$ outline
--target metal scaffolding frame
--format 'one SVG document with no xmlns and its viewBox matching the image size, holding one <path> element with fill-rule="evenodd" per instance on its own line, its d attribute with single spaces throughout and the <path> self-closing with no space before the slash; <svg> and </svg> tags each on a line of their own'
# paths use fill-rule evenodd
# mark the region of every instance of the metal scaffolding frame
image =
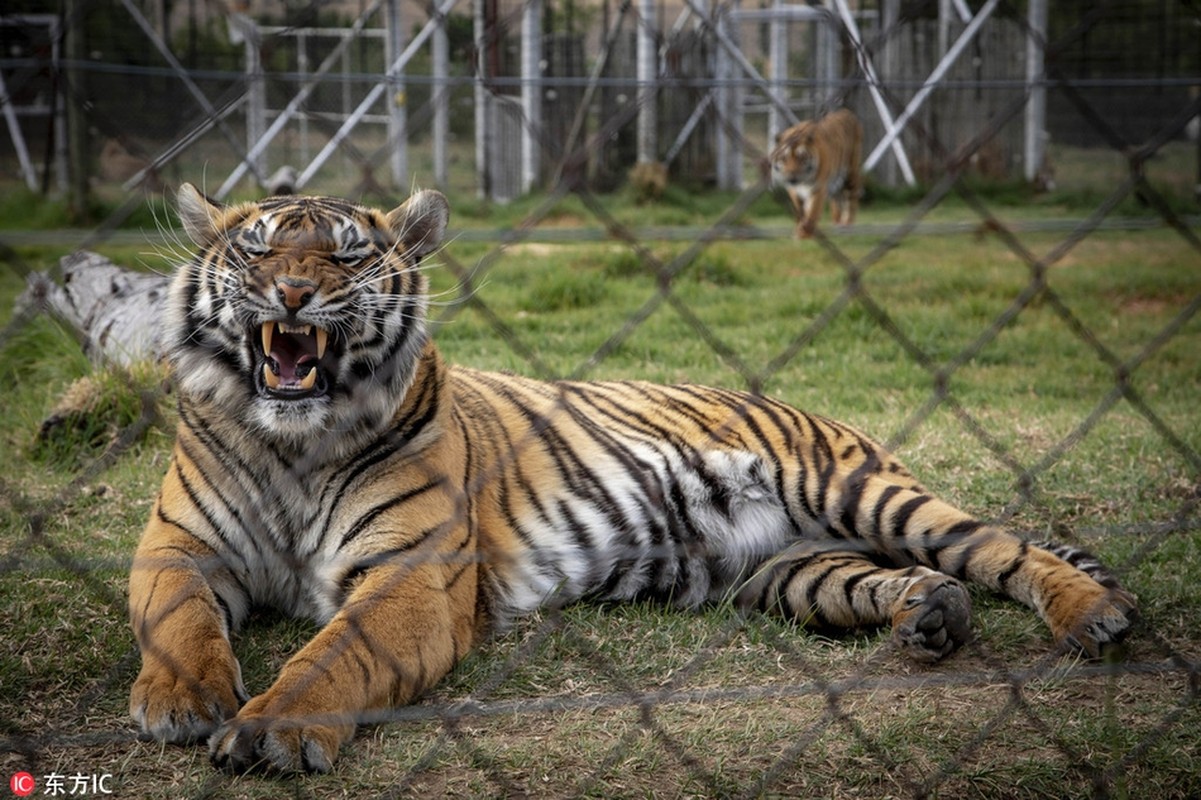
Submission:
<svg viewBox="0 0 1201 800">
<path fill-rule="evenodd" d="M 306 186 L 337 150 L 345 149 L 364 163 L 366 181 L 377 160 L 388 160 L 392 185 L 405 188 L 409 180 L 409 125 L 404 74 L 415 54 L 430 46 L 434 185 L 447 185 L 450 80 L 446 15 L 457 6 L 469 2 L 474 12 L 477 60 L 474 78 L 477 188 L 481 197 L 503 200 L 537 189 L 542 174 L 560 176 L 577 149 L 589 146 L 582 135 L 620 27 L 627 14 L 633 19 L 638 71 L 634 80 L 638 162 L 672 162 L 704 119 L 714 120 L 715 176 L 719 189 L 742 189 L 747 157 L 761 158 L 777 132 L 797 121 L 798 105 L 788 97 L 790 87 L 803 83 L 816 89 L 801 109 L 817 114 L 835 105 L 842 76 L 838 74 L 838 38 L 848 41 L 884 132 L 867 153 L 864 171 L 874 170 L 888 151 L 893 154 L 904 181 L 912 186 L 917 180 L 901 136 L 993 14 L 1000 0 L 986 0 L 975 12 L 962 0 L 939 1 L 940 60 L 903 108 L 888 88 L 891 64 L 887 37 L 874 53 L 860 32 L 858 16 L 846 0 L 832 0 L 824 6 L 773 1 L 768 7 L 743 9 L 739 1 L 683 0 L 680 15 L 667 32 L 658 30 L 654 0 L 624 4 L 613 28 L 605 32 L 561 153 L 546 145 L 542 119 L 545 88 L 542 23 L 545 0 L 525 0 L 518 12 L 520 44 L 519 103 L 514 104 L 499 93 L 486 50 L 497 45 L 499 0 L 439 0 L 413 36 L 399 0 L 374 0 L 366 4 L 331 52 L 311 71 L 301 64 L 302 81 L 280 112 L 267 110 L 261 51 L 265 35 L 304 37 L 309 29 L 277 30 L 259 27 L 242 13 L 229 13 L 232 40 L 245 45 L 244 92 L 235 102 L 214 105 L 133 0 L 120 0 L 123 7 L 201 109 L 205 118 L 160 154 L 129 185 L 172 160 L 205 133 L 216 128 L 238 160 L 214 195 L 225 198 L 248 174 L 265 187 L 268 171 L 265 153 L 290 122 L 306 120 L 305 104 L 322 81 L 330 79 L 352 42 L 369 33 L 384 38 L 387 69 L 355 108 L 348 110 L 319 153 L 298 167 L 297 189 Z M 712 83 L 676 134 L 660 143 L 659 103 L 664 82 L 663 49 L 669 39 L 690 25 L 713 40 Z M 1023 167 L 1026 180 L 1034 180 L 1043 164 L 1046 138 L 1043 51 L 1047 21 L 1047 0 L 1033 0 L 1028 6 Z M 501 113 L 512 127 L 516 154 L 504 154 L 505 160 L 520 159 L 517 188 L 501 188 L 488 171 L 501 155 L 491 140 Z M 789 75 L 788 24 L 815 24 L 817 33 L 811 76 Z M 387 119 L 387 150 L 364 158 L 348 140 L 359 123 Z M 763 76 L 739 45 L 739 28 L 754 23 L 767 29 L 769 75 Z M 761 149 L 746 140 L 744 123 L 749 101 L 762 95 L 769 136 Z M 899 0 L 880 0 L 881 22 L 899 21 Z M 15 136 L 23 176 L 32 189 L 34 169 Z M 245 113 L 245 136 L 240 136 L 228 122 L 228 115 L 239 108 Z M 11 102 L 0 103 L 11 136 L 19 130 Z M 953 19 L 966 26 L 952 43 L 949 33 Z M 0 82 L 0 98 L 8 97 Z"/>
</svg>

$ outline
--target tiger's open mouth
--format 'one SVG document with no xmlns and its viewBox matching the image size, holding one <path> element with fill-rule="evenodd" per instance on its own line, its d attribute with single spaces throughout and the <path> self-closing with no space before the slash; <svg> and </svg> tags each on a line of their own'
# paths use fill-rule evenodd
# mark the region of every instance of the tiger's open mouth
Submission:
<svg viewBox="0 0 1201 800">
<path fill-rule="evenodd" d="M 256 373 L 256 383 L 260 393 L 278 399 L 299 399 L 325 395 L 329 389 L 328 371 L 321 363 L 326 353 L 329 337 L 328 331 L 317 326 L 306 324 L 291 324 L 280 320 L 263 323 L 260 329 L 262 362 Z"/>
</svg>

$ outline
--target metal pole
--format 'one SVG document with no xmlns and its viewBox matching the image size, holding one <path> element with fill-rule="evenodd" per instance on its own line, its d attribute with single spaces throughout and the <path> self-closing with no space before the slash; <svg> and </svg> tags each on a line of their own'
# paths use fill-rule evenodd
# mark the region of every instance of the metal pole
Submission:
<svg viewBox="0 0 1201 800">
<path fill-rule="evenodd" d="M 744 140 L 744 90 L 740 79 L 732 86 L 731 95 L 730 122 L 733 128 L 731 139 L 732 146 L 729 154 L 731 159 L 730 168 L 731 188 L 740 192 L 744 187 L 742 144 Z M 730 0 L 731 14 L 729 19 L 736 24 L 727 25 L 726 36 L 733 46 L 736 52 L 741 55 L 739 27 L 736 23 L 742 0 Z"/>
<path fill-rule="evenodd" d="M 897 81 L 902 80 L 900 50 L 896 36 L 899 30 L 901 0 L 882 0 L 880 13 L 881 17 L 882 47 L 880 52 L 884 81 Z M 887 186 L 896 187 L 898 179 L 898 163 L 896 158 L 881 160 L 875 175 Z"/>
<path fill-rule="evenodd" d="M 405 86 L 403 82 L 404 66 L 395 64 L 398 55 L 404 50 L 407 38 L 400 0 L 387 0 L 385 9 L 387 33 L 386 60 L 391 65 L 386 78 L 390 90 L 386 98 L 389 116 L 388 137 L 393 187 L 404 190 L 408 178 L 407 127 L 407 108 Z"/>
<path fill-rule="evenodd" d="M 297 189 L 305 186 L 315 173 L 361 120 L 387 87 L 386 82 L 376 84 L 354 111 L 346 119 L 331 139 L 299 176 L 297 182 Z M 402 70 L 417 51 L 432 34 L 434 25 L 430 20 L 403 50 L 389 66 L 388 75 L 394 74 Z M 458 0 L 443 0 L 436 6 L 435 13 L 445 15 Z"/>
<path fill-rule="evenodd" d="M 335 64 L 341 61 L 345 72 L 345 56 L 350 44 L 364 27 L 368 18 L 378 10 L 381 0 L 375 0 L 370 7 L 363 12 L 348 31 L 312 74 L 312 79 L 306 82 L 247 154 L 247 158 L 234 169 L 213 198 L 220 200 L 232 189 L 245 173 L 248 163 L 264 151 L 292 117 L 298 114 L 300 109 L 317 86 L 319 78 L 332 70 Z M 303 113 L 300 117 L 301 135 L 301 162 L 309 161 L 309 143 L 307 117 Z M 306 31 L 300 30 L 298 37 L 303 66 L 298 71 L 306 75 L 308 62 Z"/>
<path fill-rule="evenodd" d="M 247 103 L 246 104 L 246 129 L 247 155 L 245 160 L 257 174 L 263 175 L 267 172 L 262 149 L 254 153 L 254 146 L 262 137 L 265 131 L 265 97 L 261 59 L 261 38 L 256 25 L 250 22 L 245 31 L 245 42 L 244 47 Z"/>
<path fill-rule="evenodd" d="M 716 84 L 716 101 L 714 105 L 716 118 L 715 133 L 715 163 L 717 189 L 728 190 L 733 184 L 730 152 L 732 148 L 727 123 L 731 102 L 730 97 L 732 91 L 729 85 L 731 74 L 731 60 L 727 48 L 718 47 L 715 52 L 714 68 Z M 715 11 L 715 23 L 712 29 L 720 40 L 727 22 L 727 13 L 720 8 Z M 705 0 L 698 0 L 698 6 Z M 697 13 L 706 13 L 706 10 Z"/>
<path fill-rule="evenodd" d="M 530 192 L 538 181 L 541 131 L 542 58 L 541 35 L 542 0 L 525 0 L 521 25 L 521 99 L 524 122 L 521 139 L 522 169 L 521 187 L 523 192 Z"/>
<path fill-rule="evenodd" d="M 871 60 L 866 53 L 857 24 L 845 0 L 834 0 L 840 17 L 854 46 L 857 58 L 868 80 L 868 88 L 879 116 L 886 128 L 893 128 L 892 116 L 879 87 L 879 80 Z M 910 186 L 916 185 L 916 178 L 899 139 L 893 139 L 892 148 L 906 183 Z M 872 168 L 865 164 L 864 172 Z"/>
<path fill-rule="evenodd" d="M 448 167 L 447 144 L 449 133 L 449 107 L 450 95 L 449 72 L 449 48 L 445 17 L 440 15 L 436 19 L 437 25 L 432 38 L 432 63 L 433 81 L 432 88 L 433 116 L 432 123 L 434 183 L 437 188 L 445 190 L 448 184 Z"/>
<path fill-rule="evenodd" d="M 1045 136 L 1046 120 L 1046 91 L 1043 81 L 1045 73 L 1044 62 L 1048 14 L 1047 0 L 1030 0 L 1028 10 L 1029 33 L 1027 39 L 1026 64 L 1026 83 L 1028 95 L 1024 125 L 1024 177 L 1027 182 L 1035 181 L 1044 163 L 1046 140 Z"/>
<path fill-rule="evenodd" d="M 297 38 L 297 59 L 298 73 L 303 77 L 309 74 L 309 60 L 307 44 L 308 40 L 306 32 L 301 30 Z M 309 126 L 307 114 L 302 114 L 299 119 L 299 132 L 300 144 L 299 157 L 301 162 L 308 162 L 310 155 Z M 288 107 L 280 116 L 286 121 L 290 116 L 288 110 L 294 107 L 290 102 Z M 309 92 L 307 84 L 302 83 L 302 90 L 297 96 L 304 95 L 306 99 Z M 294 97 L 295 109 L 299 107 L 304 100 L 297 102 Z"/>
<path fill-rule="evenodd" d="M 817 44 L 818 56 L 816 70 L 818 79 L 815 99 L 815 110 L 818 114 L 827 113 L 835 108 L 834 101 L 838 99 L 841 53 L 841 40 L 833 16 L 823 15 L 816 24 L 815 37 Z"/>
<path fill-rule="evenodd" d="M 31 192 L 37 192 L 39 185 L 37 174 L 29 154 L 19 122 L 2 75 L 0 73 L 0 104 L 18 160 L 20 172 L 27 186 Z"/>
<path fill-rule="evenodd" d="M 894 123 L 889 125 L 883 137 L 865 161 L 864 170 L 870 170 L 883 154 L 884 150 L 897 138 L 905 126 L 931 93 L 999 3 L 1001 0 L 988 0 L 964 30 L 960 36 L 947 52 Z"/>
<path fill-rule="evenodd" d="M 69 167 L 69 207 L 73 222 L 80 223 L 87 219 L 89 203 L 89 161 L 88 120 L 82 105 L 86 93 L 84 84 L 85 74 L 78 66 L 86 60 L 86 42 L 84 37 L 82 0 L 64 0 L 64 14 L 65 54 L 67 63 L 71 65 L 66 72 L 63 93 L 67 100 L 68 155 Z"/>
<path fill-rule="evenodd" d="M 57 192 L 63 196 L 68 192 L 69 168 L 69 158 L 67 106 L 61 73 L 62 67 L 62 17 L 54 21 L 51 27 L 52 61 L 55 78 L 53 103 L 54 109 L 54 156 Z"/>
<path fill-rule="evenodd" d="M 785 83 L 787 68 L 788 46 L 788 29 L 783 16 L 783 0 L 773 0 L 773 9 L 774 13 L 769 22 L 769 54 L 771 81 L 771 92 L 776 101 L 769 106 L 768 113 L 767 148 L 769 152 L 774 146 L 776 136 L 787 126 L 777 106 L 788 104 L 788 93 Z"/>
<path fill-rule="evenodd" d="M 577 143 L 583 133 L 587 120 L 587 116 L 600 80 L 606 70 L 613 47 L 622 28 L 629 6 L 623 3 L 614 21 L 608 25 L 608 3 L 603 6 L 606 18 L 603 27 L 607 29 L 600 53 L 595 62 L 582 98 L 578 106 L 563 149 L 563 159 L 558 168 L 553 184 L 558 185 L 563 178 L 565 165 L 576 157 Z"/>
<path fill-rule="evenodd" d="M 657 161 L 657 91 L 656 87 L 658 59 L 653 22 L 655 0 L 639 0 L 636 59 L 638 116 L 637 121 L 637 160 L 640 163 Z"/>
<path fill-rule="evenodd" d="M 473 34 L 476 64 L 473 92 L 474 98 L 474 128 L 475 162 L 477 181 L 477 198 L 486 199 L 490 193 L 490 183 L 488 177 L 487 142 L 487 106 L 489 99 L 485 83 L 488 77 L 487 66 L 488 62 L 485 55 L 486 21 L 485 7 L 488 0 L 476 0 L 473 4 Z"/>
<path fill-rule="evenodd" d="M 178 59 L 149 23 L 132 0 L 120 0 L 123 6 L 174 72 L 206 114 L 212 117 L 220 118 L 219 113 L 204 94 Z M 222 120 L 217 127 L 235 152 L 244 162 L 247 157 L 236 136 Z M 261 186 L 265 182 L 261 171 L 251 164 L 251 168 Z M 80 52 L 79 59 L 85 58 L 87 54 Z M 244 22 L 235 15 L 235 21 L 239 23 Z"/>
<path fill-rule="evenodd" d="M 914 96 L 895 123 L 890 124 L 874 150 L 864 163 L 865 171 L 874 167 L 889 146 L 899 136 L 908 122 L 918 110 L 941 80 L 975 36 L 1001 0 L 988 0 L 948 50 Z"/>
</svg>

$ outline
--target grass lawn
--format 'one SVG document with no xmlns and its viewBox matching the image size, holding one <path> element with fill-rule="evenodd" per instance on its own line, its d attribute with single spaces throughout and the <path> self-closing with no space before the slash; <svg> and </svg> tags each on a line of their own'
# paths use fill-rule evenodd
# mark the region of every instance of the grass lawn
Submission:
<svg viewBox="0 0 1201 800">
<path fill-rule="evenodd" d="M 1201 797 L 1201 590 L 1201 253 L 1175 230 L 1091 233 L 1065 248 L 1066 232 L 1020 234 L 1024 254 L 1047 261 L 1039 284 L 1025 255 L 987 231 L 907 238 L 880 252 L 883 235 L 851 232 L 833 237 L 833 248 L 790 240 L 719 242 L 689 255 L 691 242 L 648 241 L 641 256 L 624 244 L 451 241 L 434 276 L 438 341 L 450 361 L 542 376 L 631 377 L 751 388 L 859 426 L 892 446 L 931 489 L 982 517 L 1002 520 L 1023 534 L 1076 541 L 1102 556 L 1140 598 L 1142 617 L 1120 662 L 1097 664 L 1054 655 L 1048 634 L 1032 612 L 975 591 L 975 642 L 941 665 L 919 668 L 891 649 L 886 632 L 868 631 L 832 639 L 722 607 L 691 616 L 652 606 L 576 607 L 531 618 L 469 657 L 433 695 L 358 733 L 331 775 L 270 780 L 217 775 L 202 747 L 164 747 L 138 738 L 125 708 L 138 661 L 124 608 L 125 572 L 170 452 L 172 407 L 152 371 L 103 379 L 105 401 L 87 435 L 36 446 L 37 427 L 66 386 L 90 369 L 71 336 L 46 317 L 9 326 L 0 347 L 0 445 L 5 452 L 0 492 L 0 770 L 47 774 L 107 774 L 120 797 L 596 796 L 999 797 Z M 260 692 L 313 628 L 263 612 L 235 641 L 250 693 Z M 662 210 L 621 205 L 614 213 L 630 224 L 710 224 L 723 206 L 670 198 Z M 151 233 L 146 244 L 95 247 L 119 263 L 166 270 Z M 538 202 L 501 212 L 469 206 L 454 222 L 472 229 L 515 223 Z M 8 260 L 44 270 L 66 251 L 42 245 L 20 247 Z M 586 207 L 570 199 L 541 225 L 597 224 Z M 0 323 L 8 325 L 22 275 L 0 272 Z M 862 225 L 888 228 L 908 212 L 900 206 L 865 207 Z M 111 454 L 106 447 L 149 408 L 152 422 L 126 450 Z M 1004 221 L 1070 214 L 1055 208 L 1005 207 L 995 212 Z M 779 225 L 788 224 L 780 205 L 765 197 L 751 209 Z M 949 201 L 935 217 L 971 220 L 970 210 Z M 844 263 L 871 262 L 851 281 Z"/>
</svg>

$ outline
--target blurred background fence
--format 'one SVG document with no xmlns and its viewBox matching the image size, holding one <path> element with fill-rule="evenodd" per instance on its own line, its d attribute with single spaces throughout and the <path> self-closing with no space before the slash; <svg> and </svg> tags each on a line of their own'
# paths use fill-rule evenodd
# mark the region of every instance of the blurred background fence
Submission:
<svg viewBox="0 0 1201 800">
<path fill-rule="evenodd" d="M 1167 229 L 1184 243 L 1180 272 L 1201 273 L 1197 215 L 1201 176 L 1201 14 L 1196 5 L 1165 0 L 978 2 L 958 0 L 799 3 L 698 0 L 360 0 L 296 3 L 143 0 L 35 2 L 9 0 L 0 14 L 0 192 L 67 207 L 72 230 L 28 231 L 0 225 L 0 255 L 19 272 L 29 271 L 15 247 L 34 242 L 88 246 L 147 237 L 120 226 L 185 179 L 221 200 L 279 191 L 337 194 L 382 203 L 399 201 L 414 186 L 441 188 L 454 206 L 519 204 L 518 221 L 455 230 L 456 242 L 480 245 L 469 264 L 443 253 L 469 293 L 520 242 L 613 242 L 661 287 L 644 305 L 623 310 L 599 346 L 565 371 L 542 362 L 479 293 L 466 299 L 529 370 L 544 377 L 587 373 L 611 355 L 661 304 L 671 306 L 704 344 L 756 391 L 854 303 L 928 379 L 928 393 L 891 432 L 895 446 L 932 415 L 947 411 L 1010 473 L 1021 505 L 1035 496 L 1037 482 L 1119 403 L 1128 405 L 1179 463 L 1191 489 L 1141 532 L 1148 537 L 1123 567 L 1132 571 L 1170 537 L 1198 531 L 1198 421 L 1170 422 L 1128 377 L 1176 338 L 1196 339 L 1201 292 L 1170 297 L 1170 320 L 1130 354 L 1119 354 L 1048 285 L 1048 266 L 1102 229 Z M 904 213 L 857 224 L 871 244 L 848 249 L 844 233 L 821 228 L 813 249 L 843 268 L 844 288 L 781 351 L 761 364 L 745 359 L 688 308 L 672 281 L 715 241 L 789 239 L 793 226 L 783 217 L 762 223 L 747 212 L 770 188 L 766 159 L 776 132 L 843 105 L 864 121 L 868 195 L 898 199 Z M 1072 332 L 1084 355 L 1111 373 L 1110 391 L 1033 461 L 1018 458 L 949 393 L 948 381 L 1034 302 L 1036 297 Z M 949 233 L 996 236 L 1029 280 L 962 350 L 938 358 L 913 340 L 862 286 L 863 275 L 911 236 Z M 1049 674 L 1046 662 L 1012 675 L 995 662 L 986 675 L 944 673 L 946 683 L 998 683 L 1009 693 L 959 753 L 975 757 L 1010 717 L 1030 720 L 1043 745 L 1083 777 L 1074 794 L 1118 795 L 1122 771 L 1142 763 L 1156 742 L 1187 732 L 1201 692 L 1193 628 L 1185 648 L 1152 630 L 1161 660 L 1125 669 L 1179 681 L 1167 708 L 1153 711 L 1135 739 L 1102 767 L 1045 725 L 1022 694 L 1031 677 Z M 594 697 L 424 706 L 396 712 L 396 719 L 434 720 L 444 727 L 415 773 L 448 751 L 467 751 L 491 791 L 508 792 L 514 767 L 502 754 L 474 750 L 462 727 L 490 715 L 631 706 L 704 794 L 738 794 L 702 770 L 703 747 L 684 744 L 655 715 L 675 702 L 722 702 L 738 695 L 689 695 L 687 676 L 722 646 L 722 632 L 663 688 L 632 687 Z M 801 749 L 835 726 L 884 771 L 900 768 L 841 701 L 853 687 L 886 694 L 908 678 L 880 680 L 873 654 L 847 675 L 784 687 L 783 695 L 824 697 L 829 712 L 743 791 L 771 793 Z M 619 222 L 615 202 L 654 201 L 664 190 L 667 185 L 718 198 L 704 223 L 640 225 Z M 995 214 L 988 198 L 1006 190 L 1069 196 L 1082 212 L 1072 218 Z M 34 532 L 7 548 L 4 565 L 19 565 L 21 544 L 38 537 L 48 512 L 9 487 L 5 502 Z M 961 766 L 952 758 L 893 787 L 902 796 L 935 796 Z M 10 750 L 46 761 L 72 732 L 58 728 L 52 738 L 13 737 Z M 964 219 L 931 221 L 929 212 L 953 193 L 968 210 Z M 53 510 L 81 503 L 80 488 L 110 460 L 77 479 Z M 1078 672 L 1096 683 L 1124 668 L 1108 665 Z M 1056 237 L 1042 256 L 1027 242 L 1038 230 Z M 608 753 L 615 764 L 634 743 L 627 735 Z M 1201 355 L 1181 370 L 1193 382 L 1201 373 Z M 666 256 L 654 244 L 667 241 L 681 246 Z M 1133 199 L 1137 215 L 1113 213 Z M 789 649 L 784 657 L 803 664 L 809 657 Z M 560 629 L 557 616 L 534 639 Z M 89 565 L 71 566 L 87 582 Z"/>
<path fill-rule="evenodd" d="M 1055 185 L 1058 147 L 1115 150 L 1138 167 L 1166 144 L 1192 146 L 1190 182 L 1197 183 L 1197 81 L 1201 31 L 1187 4 L 1164 2 L 1067 3 L 931 2 L 826 3 L 573 0 L 447 0 L 421 4 L 405 0 L 299 4 L 192 2 L 65 2 L 58 13 L 37 12 L 45 3 L 9 3 L 0 19 L 5 135 L 0 138 L 0 159 L 34 191 L 69 193 L 82 210 L 88 194 L 159 188 L 202 171 L 214 197 L 265 190 L 282 166 L 292 168 L 295 188 L 344 193 L 407 190 L 411 183 L 504 201 L 532 191 L 565 188 L 613 189 L 635 162 L 663 162 L 674 180 L 738 190 L 756 182 L 776 132 L 841 105 L 855 109 L 867 127 L 866 166 L 878 186 L 929 184 L 959 157 L 985 178 Z M 1150 140 L 1155 151 L 1135 152 Z"/>
</svg>

